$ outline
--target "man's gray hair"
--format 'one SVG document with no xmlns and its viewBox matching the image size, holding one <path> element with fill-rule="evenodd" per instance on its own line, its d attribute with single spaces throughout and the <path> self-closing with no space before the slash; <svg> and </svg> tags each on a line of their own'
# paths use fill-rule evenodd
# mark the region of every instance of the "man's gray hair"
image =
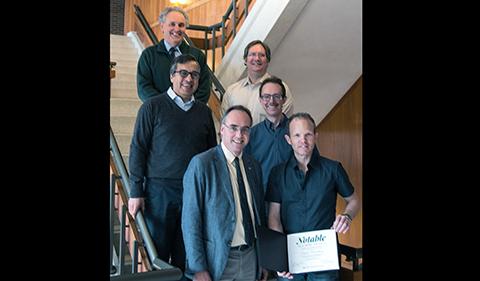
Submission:
<svg viewBox="0 0 480 281">
<path fill-rule="evenodd" d="M 179 7 L 175 6 L 173 7 L 166 7 L 161 13 L 159 17 L 160 24 L 161 23 L 165 23 L 166 20 L 166 16 L 171 12 L 175 11 L 180 13 L 184 16 L 186 23 L 186 27 L 190 26 L 189 25 L 189 18 L 187 13 L 182 9 Z"/>
</svg>

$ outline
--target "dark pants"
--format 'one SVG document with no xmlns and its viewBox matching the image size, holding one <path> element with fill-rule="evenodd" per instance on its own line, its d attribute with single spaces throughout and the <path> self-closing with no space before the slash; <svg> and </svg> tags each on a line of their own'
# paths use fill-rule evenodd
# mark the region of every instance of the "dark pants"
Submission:
<svg viewBox="0 0 480 281">
<path fill-rule="evenodd" d="M 249 247 L 242 250 L 232 249 L 230 250 L 227 263 L 224 271 L 219 281 L 230 281 L 234 280 L 239 281 L 255 281 L 257 273 L 257 256 L 256 252 L 255 247 Z"/>
<path fill-rule="evenodd" d="M 183 271 L 185 270 L 185 251 L 181 227 L 181 216 L 183 188 L 182 180 L 165 180 L 157 181 L 147 180 L 145 186 L 145 208 L 144 217 L 149 231 L 156 248 L 159 258 L 168 263 L 179 268 Z"/>
<path fill-rule="evenodd" d="M 315 272 L 300 274 L 293 274 L 294 278 L 293 279 L 289 279 L 280 277 L 277 278 L 278 281 L 329 281 L 338 281 L 339 279 L 339 275 L 338 270 L 330 270 L 332 271 Z"/>
</svg>

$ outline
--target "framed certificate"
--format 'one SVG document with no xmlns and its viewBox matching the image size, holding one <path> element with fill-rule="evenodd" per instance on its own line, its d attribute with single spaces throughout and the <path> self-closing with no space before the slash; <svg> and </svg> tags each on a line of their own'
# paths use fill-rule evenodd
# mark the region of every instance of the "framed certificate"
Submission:
<svg viewBox="0 0 480 281">
<path fill-rule="evenodd" d="M 330 270 L 339 270 L 339 257 L 337 245 L 337 235 L 333 229 L 318 230 L 291 234 L 287 235 L 264 227 L 260 227 L 258 232 L 260 265 L 264 268 L 277 271 L 288 271 L 292 273 L 303 273 Z"/>
</svg>

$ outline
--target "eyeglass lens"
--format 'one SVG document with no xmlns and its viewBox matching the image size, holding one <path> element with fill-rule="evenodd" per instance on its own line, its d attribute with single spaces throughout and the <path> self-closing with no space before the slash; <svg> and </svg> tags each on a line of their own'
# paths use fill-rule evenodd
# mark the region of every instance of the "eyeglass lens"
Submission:
<svg viewBox="0 0 480 281">
<path fill-rule="evenodd" d="M 186 70 L 180 70 L 176 72 L 179 73 L 182 78 L 184 78 L 188 77 L 189 73 L 191 75 L 193 79 L 198 79 L 200 77 L 200 73 L 199 73 L 195 71 L 189 72 Z"/>
<path fill-rule="evenodd" d="M 231 132 L 236 132 L 240 131 L 242 135 L 243 134 L 246 134 L 250 132 L 250 128 L 248 127 L 240 127 L 236 125 L 231 125 L 223 124 L 228 128 L 229 128 Z"/>
<path fill-rule="evenodd" d="M 282 100 L 283 96 L 279 94 L 272 94 L 274 95 L 267 94 L 263 94 L 265 95 L 261 95 L 262 100 L 267 101 L 271 99 L 272 98 L 276 101 Z"/>
</svg>

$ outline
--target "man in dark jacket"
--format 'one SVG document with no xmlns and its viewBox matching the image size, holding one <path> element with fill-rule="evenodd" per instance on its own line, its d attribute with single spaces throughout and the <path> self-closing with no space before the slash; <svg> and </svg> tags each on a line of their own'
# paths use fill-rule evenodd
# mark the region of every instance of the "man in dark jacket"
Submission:
<svg viewBox="0 0 480 281">
<path fill-rule="evenodd" d="M 195 99 L 206 104 L 209 98 L 211 89 L 211 81 L 207 69 L 206 58 L 202 51 L 185 43 L 183 39 L 188 23 L 188 16 L 185 11 L 178 7 L 167 7 L 161 13 L 159 17 L 160 26 L 164 37 L 157 45 L 150 46 L 143 51 L 139 59 L 137 70 L 137 88 L 139 97 L 142 101 L 165 92 L 171 86 L 169 70 L 173 58 L 182 54 L 189 54 L 195 57 L 201 68 L 198 90 L 194 95 Z"/>
</svg>

